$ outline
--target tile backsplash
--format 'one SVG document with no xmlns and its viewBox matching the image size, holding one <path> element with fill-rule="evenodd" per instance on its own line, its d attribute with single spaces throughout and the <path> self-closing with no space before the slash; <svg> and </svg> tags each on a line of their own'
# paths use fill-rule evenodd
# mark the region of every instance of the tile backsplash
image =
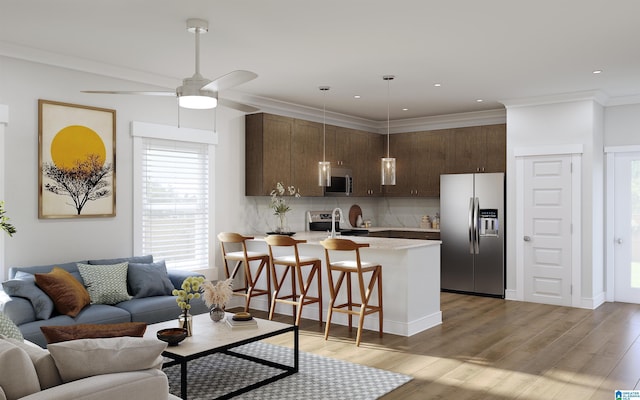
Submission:
<svg viewBox="0 0 640 400">
<path fill-rule="evenodd" d="M 440 209 L 439 198 L 367 198 L 325 197 L 295 198 L 286 198 L 292 210 L 287 213 L 287 220 L 290 230 L 297 232 L 308 230 L 306 219 L 306 211 L 313 210 L 332 210 L 338 206 L 343 212 L 345 222 L 341 223 L 341 227 L 349 227 L 348 216 L 350 207 L 355 204 L 359 205 L 362 210 L 363 220 L 370 220 L 373 227 L 400 227 L 419 228 L 422 215 L 436 216 Z M 246 197 L 246 207 L 243 217 L 247 232 L 261 232 L 272 231 L 276 225 L 276 217 L 269 206 L 270 196 L 251 197 Z"/>
</svg>

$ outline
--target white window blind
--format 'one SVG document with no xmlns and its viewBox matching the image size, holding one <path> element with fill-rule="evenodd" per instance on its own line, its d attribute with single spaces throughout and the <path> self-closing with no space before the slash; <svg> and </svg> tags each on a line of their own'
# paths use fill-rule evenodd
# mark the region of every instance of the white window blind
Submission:
<svg viewBox="0 0 640 400">
<path fill-rule="evenodd" d="M 209 162 L 208 144 L 146 138 L 141 141 L 143 145 L 142 160 L 142 254 L 154 254 L 154 259 L 165 260 L 169 268 L 196 270 L 209 267 L 208 243 L 209 239 Z"/>
</svg>

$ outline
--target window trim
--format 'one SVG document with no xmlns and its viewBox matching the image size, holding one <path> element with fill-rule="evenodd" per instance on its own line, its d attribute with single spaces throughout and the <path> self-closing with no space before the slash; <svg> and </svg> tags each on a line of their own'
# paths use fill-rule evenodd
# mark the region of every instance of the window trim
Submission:
<svg viewBox="0 0 640 400">
<path fill-rule="evenodd" d="M 214 269 L 215 249 L 215 200 L 214 192 L 215 184 L 214 168 L 215 164 L 215 149 L 218 142 L 218 135 L 215 131 L 179 127 L 157 124 L 135 121 L 131 121 L 130 133 L 133 139 L 132 201 L 133 209 L 133 253 L 141 256 L 142 248 L 142 163 L 143 139 L 147 138 L 200 143 L 208 144 L 209 170 L 209 243 L 210 252 L 208 256 L 209 270 Z M 192 271 L 203 273 L 205 271 Z"/>
</svg>

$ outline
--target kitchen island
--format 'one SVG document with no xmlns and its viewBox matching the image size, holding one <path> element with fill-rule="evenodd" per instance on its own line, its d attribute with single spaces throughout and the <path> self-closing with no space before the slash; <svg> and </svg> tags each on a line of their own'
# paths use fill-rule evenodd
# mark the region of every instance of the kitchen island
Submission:
<svg viewBox="0 0 640 400">
<path fill-rule="evenodd" d="M 405 336 L 410 336 L 443 323 L 440 307 L 440 241 L 432 240 L 398 239 L 372 237 L 350 236 L 344 238 L 363 243 L 369 243 L 370 247 L 361 249 L 361 258 L 365 261 L 380 263 L 382 267 L 383 286 L 384 332 Z M 300 232 L 295 235 L 295 239 L 305 239 L 307 243 L 299 245 L 300 255 L 319 257 L 322 261 L 323 306 L 325 318 L 330 299 L 330 295 L 326 273 L 324 249 L 319 242 L 327 237 L 326 232 Z M 248 242 L 249 249 L 255 251 L 268 251 L 263 235 L 254 234 L 255 239 Z M 318 312 L 316 303 L 303 308 L 303 317 L 317 320 Z M 252 300 L 252 308 L 267 310 L 267 302 L 262 296 Z M 364 328 L 377 331 L 377 316 L 365 318 Z M 347 315 L 335 313 L 331 323 L 347 325 Z M 292 306 L 277 305 L 276 312 L 287 315 L 292 315 Z M 311 288 L 309 295 L 315 294 Z"/>
</svg>

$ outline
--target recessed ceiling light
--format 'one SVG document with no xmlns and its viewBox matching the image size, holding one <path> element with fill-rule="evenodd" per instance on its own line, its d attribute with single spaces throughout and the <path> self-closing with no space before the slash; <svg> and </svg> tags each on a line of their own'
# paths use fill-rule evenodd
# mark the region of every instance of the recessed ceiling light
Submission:
<svg viewBox="0 0 640 400">
<path fill-rule="evenodd" d="M 356 99 L 360 99 L 362 97 L 359 95 L 354 95 L 355 100 Z"/>
<path fill-rule="evenodd" d="M 408 108 L 402 108 L 402 111 L 408 111 Z"/>
<path fill-rule="evenodd" d="M 595 70 L 594 69 L 593 74 L 600 74 L 604 71 L 600 70 Z"/>
<path fill-rule="evenodd" d="M 441 87 L 442 86 L 441 83 L 436 83 L 435 82 L 434 87 Z"/>
<path fill-rule="evenodd" d="M 480 103 L 483 102 L 483 99 L 476 99 L 476 102 Z"/>
</svg>

